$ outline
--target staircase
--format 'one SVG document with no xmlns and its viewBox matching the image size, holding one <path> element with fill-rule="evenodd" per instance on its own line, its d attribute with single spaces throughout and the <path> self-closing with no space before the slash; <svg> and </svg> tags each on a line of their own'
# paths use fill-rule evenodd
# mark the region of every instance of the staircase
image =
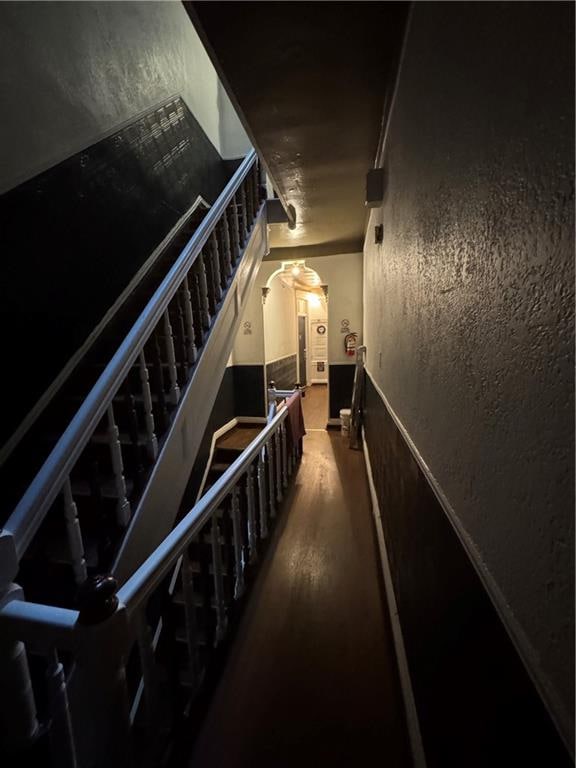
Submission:
<svg viewBox="0 0 576 768">
<path fill-rule="evenodd" d="M 123 582 L 173 527 L 178 508 L 223 372 L 233 344 L 242 309 L 267 247 L 264 196 L 258 160 L 253 152 L 243 162 L 211 210 L 202 205 L 190 213 L 162 247 L 135 288 L 87 345 L 81 362 L 59 386 L 52 399 L 2 468 L 6 498 L 12 498 L 19 489 L 27 488 L 4 524 L 0 541 L 3 562 L 0 571 L 4 584 L 16 579 L 31 601 L 72 608 L 77 606 L 79 589 L 89 575 L 114 572 Z M 29 466 L 44 459 L 35 477 L 29 475 Z"/>
</svg>

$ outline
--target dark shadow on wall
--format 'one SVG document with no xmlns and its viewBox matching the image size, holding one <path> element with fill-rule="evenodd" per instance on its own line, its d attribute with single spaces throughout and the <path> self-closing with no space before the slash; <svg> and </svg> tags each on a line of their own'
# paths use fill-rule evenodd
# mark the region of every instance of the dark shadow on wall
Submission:
<svg viewBox="0 0 576 768">
<path fill-rule="evenodd" d="M 181 507 L 181 514 L 184 514 L 194 506 L 209 457 L 212 439 L 215 432 L 236 417 L 264 417 L 266 412 L 264 386 L 264 369 L 262 365 L 240 365 L 227 367 L 207 426 L 203 435 L 196 461 L 190 476 Z"/>
<path fill-rule="evenodd" d="M 199 195 L 212 204 L 232 174 L 236 163 L 224 162 L 184 102 L 178 97 L 132 122 L 114 134 L 72 156 L 56 166 L 0 196 L 0 240 L 2 244 L 2 278 L 0 282 L 0 336 L 4 358 L 15 380 L 4 379 L 4 402 L 11 401 L 2 419 L 0 444 L 4 442 L 108 310 L 143 263 Z"/>
<path fill-rule="evenodd" d="M 568 768 L 573 764 L 525 668 L 457 534 L 370 378 L 366 375 L 365 433 L 387 546 L 399 614 L 427 759 L 429 768 L 486 768 L 490 766 L 510 766 Z"/>
<path fill-rule="evenodd" d="M 343 364 L 339 365 L 329 365 L 329 419 L 340 419 L 340 409 L 346 409 L 351 407 L 352 396 L 355 368 L 355 364 Z"/>
</svg>

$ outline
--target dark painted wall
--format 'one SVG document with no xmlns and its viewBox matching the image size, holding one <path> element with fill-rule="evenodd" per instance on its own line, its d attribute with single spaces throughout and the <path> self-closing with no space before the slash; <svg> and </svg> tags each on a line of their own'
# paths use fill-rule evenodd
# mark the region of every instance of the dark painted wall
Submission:
<svg viewBox="0 0 576 768">
<path fill-rule="evenodd" d="M 383 208 L 372 211 L 369 230 L 382 221 L 385 242 L 378 248 L 369 236 L 365 250 L 365 336 L 367 365 L 443 491 L 458 530 L 562 731 L 569 740 L 573 731 L 574 634 L 573 553 L 574 482 L 573 341 L 574 70 L 573 3 L 415 3 L 383 160 L 388 184 Z M 427 511 L 416 498 L 411 530 L 402 535 L 415 537 L 423 549 L 415 556 L 428 557 L 443 567 L 442 553 L 419 537 L 418 527 L 427 525 Z M 446 641 L 451 643 L 453 626 L 440 613 L 436 620 L 446 622 Z M 465 708 L 474 694 L 472 689 L 460 705 Z M 419 601 L 417 585 L 412 600 Z"/>
<path fill-rule="evenodd" d="M 427 760 L 429 768 L 485 768 L 489 766 L 570 766 L 572 762 L 482 583 L 441 505 L 371 380 L 367 377 L 365 412 L 366 437 L 380 507 L 399 613 Z"/>
<path fill-rule="evenodd" d="M 190 477 L 181 508 L 181 513 L 185 514 L 194 505 L 209 457 L 212 438 L 216 431 L 236 417 L 262 417 L 266 415 L 263 373 L 263 366 L 255 365 L 239 365 L 227 367 L 201 443 L 196 461 Z"/>
<path fill-rule="evenodd" d="M 354 377 L 355 365 L 329 365 L 329 419 L 340 419 L 340 410 L 351 407 Z"/>
<path fill-rule="evenodd" d="M 266 364 L 266 383 L 273 381 L 277 389 L 293 389 L 298 380 L 297 363 L 297 355 L 294 354 Z"/>
<path fill-rule="evenodd" d="M 175 98 L 92 146 L 88 147 L 47 171 L 0 196 L 0 238 L 3 248 L 2 279 L 0 283 L 0 340 L 5 358 L 18 374 L 18 385 L 11 394 L 11 408 L 3 419 L 0 442 L 9 435 L 83 342 L 162 239 L 200 194 L 208 203 L 213 203 L 233 171 L 232 161 L 224 162 L 181 98 Z"/>
<path fill-rule="evenodd" d="M 266 415 L 266 400 L 264 388 L 264 369 L 263 365 L 233 365 L 233 377 L 235 412 L 234 416 L 241 416 L 246 417 L 259 416 L 261 417 Z"/>
</svg>

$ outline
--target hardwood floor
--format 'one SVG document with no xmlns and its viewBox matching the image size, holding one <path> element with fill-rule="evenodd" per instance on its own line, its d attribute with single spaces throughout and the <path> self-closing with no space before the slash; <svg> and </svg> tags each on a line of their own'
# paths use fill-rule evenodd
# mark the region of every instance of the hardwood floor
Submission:
<svg viewBox="0 0 576 768">
<path fill-rule="evenodd" d="M 216 443 L 216 448 L 243 450 L 255 439 L 262 430 L 263 425 L 238 425 L 219 438 Z"/>
<path fill-rule="evenodd" d="M 296 478 L 282 506 L 280 518 L 195 745 L 189 768 L 282 768 L 386 765 L 390 768 L 403 768 L 411 765 L 391 634 L 380 580 L 363 455 L 349 449 L 339 433 L 311 432 L 304 439 L 304 456 Z"/>
<path fill-rule="evenodd" d="M 328 414 L 328 386 L 324 384 L 316 384 L 308 387 L 305 392 L 305 396 L 302 401 L 305 425 L 306 429 L 325 429 L 327 424 Z"/>
</svg>

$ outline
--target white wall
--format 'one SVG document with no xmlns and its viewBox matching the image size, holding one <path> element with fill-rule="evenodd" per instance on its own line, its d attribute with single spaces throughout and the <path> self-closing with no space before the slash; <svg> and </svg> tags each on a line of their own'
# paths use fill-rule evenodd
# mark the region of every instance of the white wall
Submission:
<svg viewBox="0 0 576 768">
<path fill-rule="evenodd" d="M 298 343 L 297 338 L 296 306 L 295 291 L 284 283 L 280 278 L 276 277 L 272 281 L 264 308 L 264 336 L 265 358 L 266 363 L 297 354 Z"/>
<path fill-rule="evenodd" d="M 326 346 L 326 355 L 320 355 L 315 354 L 317 334 L 316 332 L 317 324 L 315 321 L 321 322 L 328 327 L 328 310 L 325 302 L 323 301 L 317 306 L 308 301 L 308 346 L 307 350 L 308 374 L 308 380 L 317 383 L 328 381 L 328 344 L 329 342 L 328 333 L 323 336 Z M 316 370 L 316 362 L 324 362 L 324 371 L 320 372 Z"/>
<path fill-rule="evenodd" d="M 341 332 L 341 320 L 350 320 L 350 331 L 358 332 L 358 344 L 362 344 L 363 310 L 363 253 L 354 253 L 312 258 L 306 261 L 307 265 L 317 271 L 323 283 L 328 284 L 328 320 L 329 324 L 328 355 L 330 364 L 345 363 L 353 363 L 355 359 L 346 355 L 344 349 L 344 340 L 345 334 Z"/>
<path fill-rule="evenodd" d="M 0 87 L 2 114 L 0 125 L 0 192 L 6 191 L 97 141 L 175 94 L 180 94 L 220 154 L 225 158 L 242 156 L 249 146 L 247 137 L 226 95 L 220 87 L 217 75 L 181 2 L 18 2 L 0 4 Z"/>
<path fill-rule="evenodd" d="M 350 330 L 358 332 L 358 343 L 362 344 L 363 292 L 363 253 L 356 253 L 312 258 L 305 261 L 308 266 L 317 271 L 323 283 L 328 285 L 329 296 L 328 307 L 328 364 L 352 363 L 354 359 L 346 356 L 343 345 L 345 334 L 341 333 L 341 321 L 347 318 L 350 322 Z M 250 321 L 253 332 L 250 336 L 243 335 L 242 325 L 235 343 L 234 354 L 236 363 L 263 363 L 264 329 L 262 306 L 262 289 L 271 275 L 282 266 L 280 260 L 262 262 L 256 283 L 244 313 L 243 322 Z M 294 328 L 293 349 L 297 348 L 296 322 L 295 317 L 292 326 Z M 269 306 L 273 285 L 265 306 Z M 267 331 L 271 336 L 274 331 Z M 276 321 L 270 318 L 272 324 Z M 281 282 L 275 280 L 274 284 Z"/>
</svg>

